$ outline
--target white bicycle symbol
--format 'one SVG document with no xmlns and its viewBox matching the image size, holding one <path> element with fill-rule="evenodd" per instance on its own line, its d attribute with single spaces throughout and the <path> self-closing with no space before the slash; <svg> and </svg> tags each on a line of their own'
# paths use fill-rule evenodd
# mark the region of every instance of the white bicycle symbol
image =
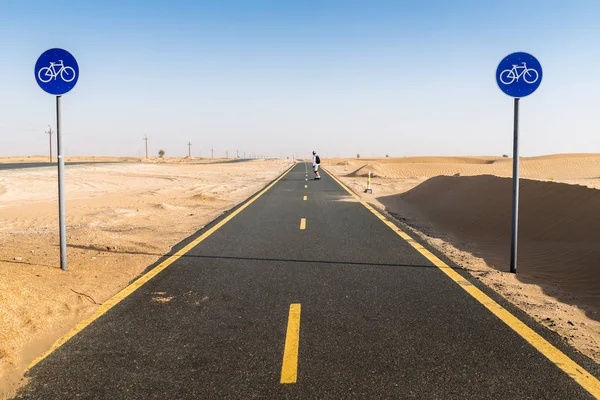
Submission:
<svg viewBox="0 0 600 400">
<path fill-rule="evenodd" d="M 533 84 L 538 80 L 539 76 L 538 72 L 533 68 L 527 68 L 524 61 L 522 66 L 513 64 L 513 68 L 504 70 L 500 74 L 500 80 L 503 84 L 508 85 L 512 84 L 516 79 L 517 83 L 522 76 L 524 81 L 529 84 Z M 519 74 L 518 69 L 521 69 L 520 73 Z"/>
<path fill-rule="evenodd" d="M 61 79 L 66 82 L 70 82 L 74 80 L 76 74 L 73 68 L 68 66 L 64 66 L 63 60 L 59 60 L 59 63 L 50 62 L 50 66 L 42 68 L 38 71 L 38 77 L 41 82 L 45 83 L 49 82 L 53 79 L 56 79 L 60 75 Z M 58 66 L 60 69 L 56 70 Z"/>
</svg>

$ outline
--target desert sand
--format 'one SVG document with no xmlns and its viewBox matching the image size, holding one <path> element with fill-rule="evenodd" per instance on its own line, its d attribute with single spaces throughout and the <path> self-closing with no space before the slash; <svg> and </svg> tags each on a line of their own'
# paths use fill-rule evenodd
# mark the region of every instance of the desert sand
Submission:
<svg viewBox="0 0 600 400">
<path fill-rule="evenodd" d="M 136 162 L 147 161 L 137 157 L 119 157 L 97 156 L 82 156 L 70 157 L 68 156 L 64 158 L 66 162 Z M 45 163 L 50 162 L 49 156 L 35 155 L 31 156 L 22 156 L 0 157 L 0 164 L 23 163 Z M 163 158 L 162 161 L 167 162 L 180 162 L 182 159 Z M 53 154 L 52 162 L 57 162 L 56 154 Z M 156 156 L 148 160 L 159 160 Z"/>
<path fill-rule="evenodd" d="M 28 363 L 48 348 L 58 338 L 171 249 L 176 244 L 256 192 L 290 166 L 290 162 L 257 160 L 234 163 L 184 159 L 151 160 L 145 163 L 136 158 L 75 158 L 67 161 L 137 161 L 123 164 L 97 164 L 70 166 L 66 168 L 68 271 L 59 270 L 57 190 L 57 173 L 54 167 L 0 171 L 0 321 L 0 390 L 0 398 L 14 392 Z M 46 161 L 46 158 L 13 157 L 4 163 Z"/>
<path fill-rule="evenodd" d="M 129 162 L 125 164 L 98 164 L 67 167 L 67 217 L 69 252 L 69 272 L 60 271 L 58 263 L 56 168 L 0 170 L 0 368 L 1 390 L 9 394 L 19 383 L 24 367 L 59 337 L 171 249 L 174 245 L 255 192 L 291 164 L 281 161 L 213 162 L 209 160 L 116 158 L 89 157 L 66 160 L 77 161 Z M 598 227 L 600 220 L 600 155 L 579 154 L 522 158 L 521 214 L 519 274 L 508 274 L 512 159 L 497 157 L 438 157 L 359 159 L 323 159 L 323 166 L 338 176 L 366 200 L 383 208 L 402 222 L 410 233 L 428 242 L 474 276 L 560 335 L 589 357 L 600 362 L 600 252 Z M 45 156 L 0 159 L 0 163 L 48 161 Z M 373 171 L 373 194 L 363 194 L 368 170 Z"/>
<path fill-rule="evenodd" d="M 364 199 L 382 208 L 404 224 L 409 232 L 425 240 L 501 295 L 559 334 L 584 354 L 600 363 L 600 244 L 600 154 L 565 154 L 521 159 L 520 192 L 519 258 L 517 275 L 509 274 L 512 194 L 512 159 L 497 157 L 437 157 L 324 160 L 324 167 L 336 175 Z M 368 171 L 372 172 L 373 194 L 364 193 Z"/>
</svg>

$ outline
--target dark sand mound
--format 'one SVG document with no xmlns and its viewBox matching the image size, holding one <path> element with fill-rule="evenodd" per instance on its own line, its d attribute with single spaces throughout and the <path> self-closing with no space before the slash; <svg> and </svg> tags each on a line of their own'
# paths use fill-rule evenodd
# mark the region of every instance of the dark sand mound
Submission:
<svg viewBox="0 0 600 400">
<path fill-rule="evenodd" d="M 527 180 L 521 180 L 520 191 L 519 250 L 518 279 L 546 287 L 550 286 L 574 295 L 584 303 L 596 307 L 600 306 L 600 190 L 575 185 Z M 390 210 L 406 209 L 406 204 L 414 208 L 434 226 L 435 230 L 453 237 L 456 246 L 464 248 L 465 243 L 490 265 L 502 271 L 508 271 L 509 267 L 511 225 L 512 179 L 492 176 L 453 177 L 440 176 L 428 180 L 406 193 L 378 199 Z M 564 302 L 571 303 L 570 299 L 562 298 Z"/>
</svg>

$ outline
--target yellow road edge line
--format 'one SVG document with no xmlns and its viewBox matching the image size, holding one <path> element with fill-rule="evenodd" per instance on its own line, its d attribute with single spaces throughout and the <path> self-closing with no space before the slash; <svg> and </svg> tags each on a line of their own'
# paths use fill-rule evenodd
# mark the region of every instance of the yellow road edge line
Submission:
<svg viewBox="0 0 600 400">
<path fill-rule="evenodd" d="M 300 229 L 303 230 L 306 228 L 306 220 L 305 218 L 301 218 L 300 225 Z"/>
<path fill-rule="evenodd" d="M 180 258 L 219 229 L 270 189 L 292 170 L 294 166 L 292 166 L 278 178 L 248 201 L 218 223 L 164 261 L 140 277 L 111 298 L 100 305 L 92 315 L 81 321 L 72 329 L 53 344 L 51 348 L 33 360 L 27 367 L 24 372 L 28 371 L 65 343 L 132 293 Z"/>
<path fill-rule="evenodd" d="M 301 304 L 294 303 L 290 305 L 285 343 L 280 382 L 283 384 L 291 384 L 297 382 L 298 354 L 299 344 L 300 320 Z"/>
<path fill-rule="evenodd" d="M 546 340 L 503 307 L 484 293 L 411 237 L 391 222 L 374 208 L 364 201 L 331 173 L 324 171 L 344 189 L 410 245 L 430 261 L 469 294 L 525 340 L 592 395 L 596 398 L 600 398 L 600 381 L 561 351 Z"/>
<path fill-rule="evenodd" d="M 307 185 L 303 186 L 306 188 L 307 188 Z"/>
<path fill-rule="evenodd" d="M 307 200 L 307 196 L 304 196 L 303 199 L 304 200 L 306 201 Z"/>
</svg>

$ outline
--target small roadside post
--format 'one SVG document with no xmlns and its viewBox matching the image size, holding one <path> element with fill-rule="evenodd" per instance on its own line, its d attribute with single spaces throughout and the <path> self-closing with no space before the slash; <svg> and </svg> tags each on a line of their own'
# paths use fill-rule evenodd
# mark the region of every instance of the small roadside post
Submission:
<svg viewBox="0 0 600 400">
<path fill-rule="evenodd" d="M 496 81 L 500 89 L 509 96 L 514 98 L 514 118 L 513 141 L 513 193 L 511 247 L 510 272 L 516 274 L 517 262 L 518 213 L 519 205 L 519 162 L 518 141 L 519 103 L 520 99 L 533 93 L 539 86 L 542 80 L 542 67 L 538 60 L 530 54 L 522 52 L 515 52 L 503 58 L 498 65 L 496 72 Z"/>
<path fill-rule="evenodd" d="M 67 270 L 66 225 L 65 195 L 64 180 L 64 161 L 62 140 L 61 133 L 61 97 L 75 87 L 79 77 L 79 69 L 78 64 L 74 57 L 67 51 L 59 48 L 52 48 L 41 54 L 36 63 L 34 69 L 35 78 L 41 89 L 50 94 L 56 96 L 56 126 L 58 173 L 59 223 L 60 249 L 60 266 L 62 270 Z"/>
<path fill-rule="evenodd" d="M 364 192 L 372 194 L 373 192 L 371 186 L 371 172 L 369 169 L 367 177 L 367 187 Z"/>
</svg>

